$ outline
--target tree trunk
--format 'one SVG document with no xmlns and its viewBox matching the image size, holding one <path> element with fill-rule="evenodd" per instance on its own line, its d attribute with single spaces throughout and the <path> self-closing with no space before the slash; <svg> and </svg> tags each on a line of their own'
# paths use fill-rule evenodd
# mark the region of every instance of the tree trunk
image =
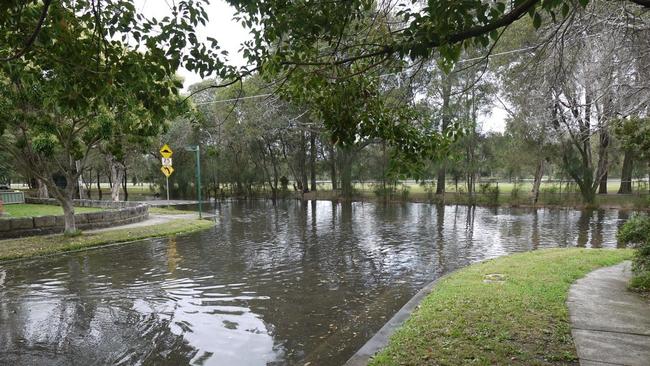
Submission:
<svg viewBox="0 0 650 366">
<path fill-rule="evenodd" d="M 600 143 L 599 152 L 600 156 L 599 163 L 599 169 L 598 169 L 600 177 L 598 193 L 601 194 L 607 194 L 608 192 L 607 188 L 608 168 L 608 156 L 609 136 L 609 132 L 605 126 L 601 126 L 600 135 Z"/>
<path fill-rule="evenodd" d="M 301 132 L 301 140 L 300 144 L 301 146 L 300 150 L 299 167 L 301 183 L 302 187 L 301 188 L 301 194 L 309 191 L 308 182 L 307 168 L 306 164 L 307 156 L 307 141 L 306 132 Z"/>
<path fill-rule="evenodd" d="M 592 188 L 591 184 L 579 184 L 579 188 L 583 199 L 585 203 L 590 205 L 595 203 L 596 199 L 596 191 L 595 187 Z"/>
<path fill-rule="evenodd" d="M 316 172 L 316 159 L 317 151 L 316 140 L 316 136 L 314 132 L 311 132 L 310 137 L 310 162 L 309 160 L 310 169 L 311 191 L 317 191 Z"/>
<path fill-rule="evenodd" d="M 84 189 L 83 175 L 81 172 L 81 161 L 77 160 L 75 163 L 76 170 L 78 173 L 78 178 L 76 183 L 77 187 L 78 198 L 81 199 L 85 199 L 87 198 L 85 194 Z"/>
<path fill-rule="evenodd" d="M 352 196 L 352 151 L 350 151 L 350 148 L 339 148 L 338 153 L 339 167 L 341 175 L 341 186 L 342 196 L 346 199 L 350 199 Z"/>
<path fill-rule="evenodd" d="M 100 173 L 98 169 L 97 172 L 97 186 L 99 198 L 97 199 L 102 200 L 102 191 L 100 181 Z"/>
<path fill-rule="evenodd" d="M 534 178 L 534 181 L 532 191 L 533 201 L 533 205 L 536 205 L 538 201 L 540 188 L 542 179 L 544 172 L 545 159 L 540 159 L 537 166 Z"/>
<path fill-rule="evenodd" d="M 115 157 L 111 155 L 107 155 L 106 157 L 110 170 L 110 182 L 112 182 L 111 189 L 111 200 L 115 202 L 120 202 L 120 194 L 121 184 L 120 184 L 123 180 L 125 167 L 123 163 L 117 161 Z"/>
<path fill-rule="evenodd" d="M 75 214 L 74 210 L 73 201 L 71 197 L 64 197 L 63 199 L 59 199 L 64 212 L 64 217 L 65 225 L 64 234 L 71 234 L 77 231 L 76 227 L 76 223 L 74 214 Z"/>
<path fill-rule="evenodd" d="M 608 176 L 607 172 L 605 172 L 603 176 L 601 178 L 599 185 L 598 193 L 601 194 L 607 194 L 608 192 L 607 184 Z"/>
<path fill-rule="evenodd" d="M 446 130 L 449 126 L 451 122 L 450 100 L 451 98 L 451 87 L 452 85 L 451 74 L 445 77 L 442 89 L 442 118 L 441 131 Z M 445 194 L 446 170 L 446 160 L 441 161 L 441 166 L 438 171 L 437 176 L 436 194 Z"/>
<path fill-rule="evenodd" d="M 49 193 L 47 185 L 41 180 L 39 179 L 37 179 L 38 187 L 38 197 L 41 198 L 49 198 Z"/>
<path fill-rule="evenodd" d="M 331 144 L 329 147 L 330 153 L 330 174 L 332 189 L 335 192 L 338 188 L 337 180 L 338 180 L 337 174 L 336 163 L 336 153 L 334 148 Z"/>
<path fill-rule="evenodd" d="M 632 194 L 632 185 L 633 161 L 633 152 L 630 150 L 626 150 L 624 153 L 624 157 L 623 161 L 621 177 L 620 187 L 617 194 Z"/>
<path fill-rule="evenodd" d="M 437 175 L 436 194 L 442 194 L 445 192 L 446 172 L 445 162 L 442 162 L 442 166 L 438 171 Z"/>
<path fill-rule="evenodd" d="M 127 185 L 128 181 L 127 176 L 127 171 L 126 167 L 124 167 L 124 171 L 122 183 L 123 183 L 122 186 L 124 194 L 124 201 L 128 201 L 128 190 Z"/>
</svg>

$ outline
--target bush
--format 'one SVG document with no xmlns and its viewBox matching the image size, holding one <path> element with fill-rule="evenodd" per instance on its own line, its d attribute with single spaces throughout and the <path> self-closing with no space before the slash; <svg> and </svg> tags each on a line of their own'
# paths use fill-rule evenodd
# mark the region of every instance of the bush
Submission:
<svg viewBox="0 0 650 366">
<path fill-rule="evenodd" d="M 500 191 L 498 186 L 494 186 L 489 183 L 481 183 L 479 186 L 479 193 L 483 194 L 486 198 L 487 204 L 492 205 L 498 205 L 499 201 L 499 197 Z"/>
<path fill-rule="evenodd" d="M 407 201 L 405 200 L 409 200 L 408 199 L 410 192 L 409 188 L 405 186 L 404 186 L 401 191 L 401 196 L 402 200 Z"/>
<path fill-rule="evenodd" d="M 637 246 L 633 262 L 633 271 L 635 275 L 630 284 L 631 288 L 642 291 L 650 291 L 650 217 L 646 215 L 635 215 L 626 222 L 619 230 L 617 234 L 617 238 L 620 242 Z"/>
<path fill-rule="evenodd" d="M 637 275 L 631 279 L 630 284 L 630 288 L 634 289 L 635 290 L 646 292 L 650 292 L 650 271 Z"/>
<path fill-rule="evenodd" d="M 628 244 L 640 245 L 648 243 L 650 240 L 650 217 L 646 215 L 634 215 L 617 231 L 617 238 L 620 242 Z"/>
<path fill-rule="evenodd" d="M 381 184 L 375 184 L 374 186 L 373 193 L 379 198 L 389 198 L 393 196 L 395 192 L 395 189 L 390 185 L 386 185 L 385 189 Z"/>
</svg>

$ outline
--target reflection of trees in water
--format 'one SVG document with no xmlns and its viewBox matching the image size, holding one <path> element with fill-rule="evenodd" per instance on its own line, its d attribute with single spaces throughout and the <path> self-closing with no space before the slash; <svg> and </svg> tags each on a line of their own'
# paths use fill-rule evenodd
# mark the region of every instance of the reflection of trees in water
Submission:
<svg viewBox="0 0 650 366">
<path fill-rule="evenodd" d="M 45 261 L 50 270 L 35 270 L 29 266 L 11 266 L 12 285 L 37 282 L 65 268 L 71 278 L 65 280 L 65 296 L 57 296 L 58 303 L 42 313 L 43 317 L 63 319 L 52 323 L 46 345 L 48 352 L 73 339 L 77 348 L 70 351 L 75 357 L 110 357 L 129 365 L 135 360 L 145 360 L 149 363 L 183 364 L 201 357 L 207 348 L 193 341 L 204 331 L 212 335 L 239 335 L 242 345 L 247 343 L 246 320 L 269 340 L 260 346 L 280 363 L 340 364 L 375 331 L 425 283 L 437 276 L 466 264 L 494 246 L 492 237 L 484 236 L 489 230 L 498 231 L 498 241 L 510 243 L 504 250 L 529 249 L 529 239 L 535 249 L 548 234 L 570 233 L 569 240 L 576 238 L 576 211 L 528 212 L 498 211 L 503 219 L 482 208 L 457 206 L 344 204 L 326 202 L 296 203 L 279 202 L 275 208 L 263 201 L 225 204 L 220 212 L 221 221 L 217 230 L 180 237 L 176 240 L 117 248 L 104 252 L 92 252 Z M 15 341 L 24 335 L 25 324 L 39 325 L 30 314 L 32 304 L 25 293 L 14 292 L 10 296 L 18 302 L 0 302 L 0 348 L 9 342 L 11 348 L 25 350 Z M 198 311 L 192 321 L 208 320 L 206 324 L 186 324 L 185 328 L 196 332 L 178 335 L 177 316 L 187 310 Z M 171 283 L 195 292 L 178 301 L 164 285 Z M 211 292 L 220 292 L 229 298 L 207 297 L 201 286 L 222 286 Z M 216 310 L 229 307 L 246 314 L 225 314 Z M 519 225 L 516 229 L 502 230 L 513 221 Z M 17 307 L 18 320 L 14 321 L 12 309 Z M 28 334 L 33 345 L 40 340 Z M 100 346 L 93 349 L 92 341 L 97 341 Z M 524 230 L 532 224 L 531 232 Z"/>
<path fill-rule="evenodd" d="M 538 249 L 540 243 L 539 222 L 539 216 L 538 209 L 533 209 L 532 212 L 533 221 L 532 219 L 531 240 L 531 249 L 534 250 Z"/>
<path fill-rule="evenodd" d="M 591 236 L 590 247 L 593 248 L 601 248 L 603 243 L 603 226 L 605 219 L 605 214 L 604 210 L 598 210 L 596 213 L 596 217 L 593 223 L 592 227 L 590 227 L 591 232 Z"/>
<path fill-rule="evenodd" d="M 593 210 L 583 210 L 579 212 L 579 217 L 577 223 L 577 242 L 576 247 L 585 247 L 589 240 L 590 224 L 591 218 L 593 214 Z"/>
<path fill-rule="evenodd" d="M 621 210 L 619 210 L 617 214 L 617 220 L 618 218 L 616 231 L 629 219 L 631 215 L 629 211 Z M 617 248 L 625 248 L 626 244 L 617 241 Z"/>
<path fill-rule="evenodd" d="M 104 255 L 83 255 L 60 257 L 49 263 L 49 271 L 35 271 L 32 266 L 18 264 L 9 267 L 12 292 L 2 294 L 4 299 L 0 308 L 0 343 L 4 352 L 0 356 L 0 364 L 135 364 L 143 362 L 157 364 L 187 364 L 197 352 L 184 341 L 183 337 L 173 333 L 168 322 L 155 313 L 140 313 L 135 303 L 137 299 L 156 296 L 159 288 L 149 286 L 138 289 L 139 293 L 125 292 L 134 282 L 143 277 L 146 266 L 125 266 L 116 264 L 109 252 Z M 137 250 L 129 253 L 129 259 L 139 263 L 152 261 L 147 250 Z M 112 279 L 108 280 L 114 267 L 118 267 Z M 54 284 L 46 284 L 44 278 L 50 278 L 46 281 Z M 32 284 L 29 288 L 20 284 Z M 66 267 L 66 274 L 60 271 Z"/>
</svg>

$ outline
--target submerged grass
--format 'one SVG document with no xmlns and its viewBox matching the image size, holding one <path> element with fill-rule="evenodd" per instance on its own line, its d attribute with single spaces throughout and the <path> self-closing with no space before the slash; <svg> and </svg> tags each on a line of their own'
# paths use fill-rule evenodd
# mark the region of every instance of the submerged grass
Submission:
<svg viewBox="0 0 650 366">
<path fill-rule="evenodd" d="M 149 213 L 152 214 L 170 215 L 179 214 L 187 214 L 194 213 L 191 211 L 187 211 L 179 210 L 173 207 L 150 207 L 149 209 Z"/>
<path fill-rule="evenodd" d="M 191 232 L 209 228 L 214 225 L 211 221 L 192 219 L 175 219 L 168 222 L 154 225 L 84 234 L 73 237 L 68 237 L 61 234 L 42 236 L 35 236 L 12 239 L 0 240 L 0 260 L 7 260 L 54 254 L 56 253 L 90 248 L 103 245 L 127 242 L 148 238 L 171 236 L 177 234 Z"/>
<path fill-rule="evenodd" d="M 371 365 L 534 365 L 574 364 L 578 360 L 570 332 L 570 325 L 566 301 L 570 285 L 591 271 L 600 267 L 612 265 L 632 257 L 632 250 L 575 249 L 550 249 L 512 255 L 469 266 L 441 280 L 404 325 L 393 335 L 388 346 L 371 361 Z"/>
</svg>

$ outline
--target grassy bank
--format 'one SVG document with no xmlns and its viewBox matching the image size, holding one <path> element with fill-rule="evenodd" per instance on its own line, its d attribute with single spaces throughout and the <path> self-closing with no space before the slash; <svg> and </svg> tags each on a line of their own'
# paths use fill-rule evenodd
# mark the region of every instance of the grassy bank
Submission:
<svg viewBox="0 0 650 366">
<path fill-rule="evenodd" d="M 58 216 L 63 215 L 63 210 L 60 206 L 39 204 L 9 204 L 4 206 L 5 215 L 1 218 L 30 217 L 47 216 L 51 215 Z M 101 211 L 101 208 L 87 207 L 75 207 L 75 213 L 84 213 Z"/>
<path fill-rule="evenodd" d="M 571 338 L 568 311 L 565 303 L 570 285 L 594 269 L 615 264 L 632 256 L 632 250 L 556 249 L 551 249 L 513 255 L 477 264 L 463 269 L 440 281 L 409 319 L 393 336 L 388 346 L 372 360 L 371 365 L 459 365 L 463 364 L 482 365 L 545 365 L 573 363 L 578 358 Z"/>
<path fill-rule="evenodd" d="M 94 247 L 109 244 L 125 242 L 154 237 L 163 237 L 206 229 L 213 226 L 212 222 L 204 220 L 192 219 L 175 219 L 168 222 L 154 225 L 86 234 L 75 237 L 66 237 L 60 234 L 44 236 L 37 236 L 13 239 L 0 240 L 0 260 L 5 260 L 22 258 L 45 255 Z"/>
</svg>

